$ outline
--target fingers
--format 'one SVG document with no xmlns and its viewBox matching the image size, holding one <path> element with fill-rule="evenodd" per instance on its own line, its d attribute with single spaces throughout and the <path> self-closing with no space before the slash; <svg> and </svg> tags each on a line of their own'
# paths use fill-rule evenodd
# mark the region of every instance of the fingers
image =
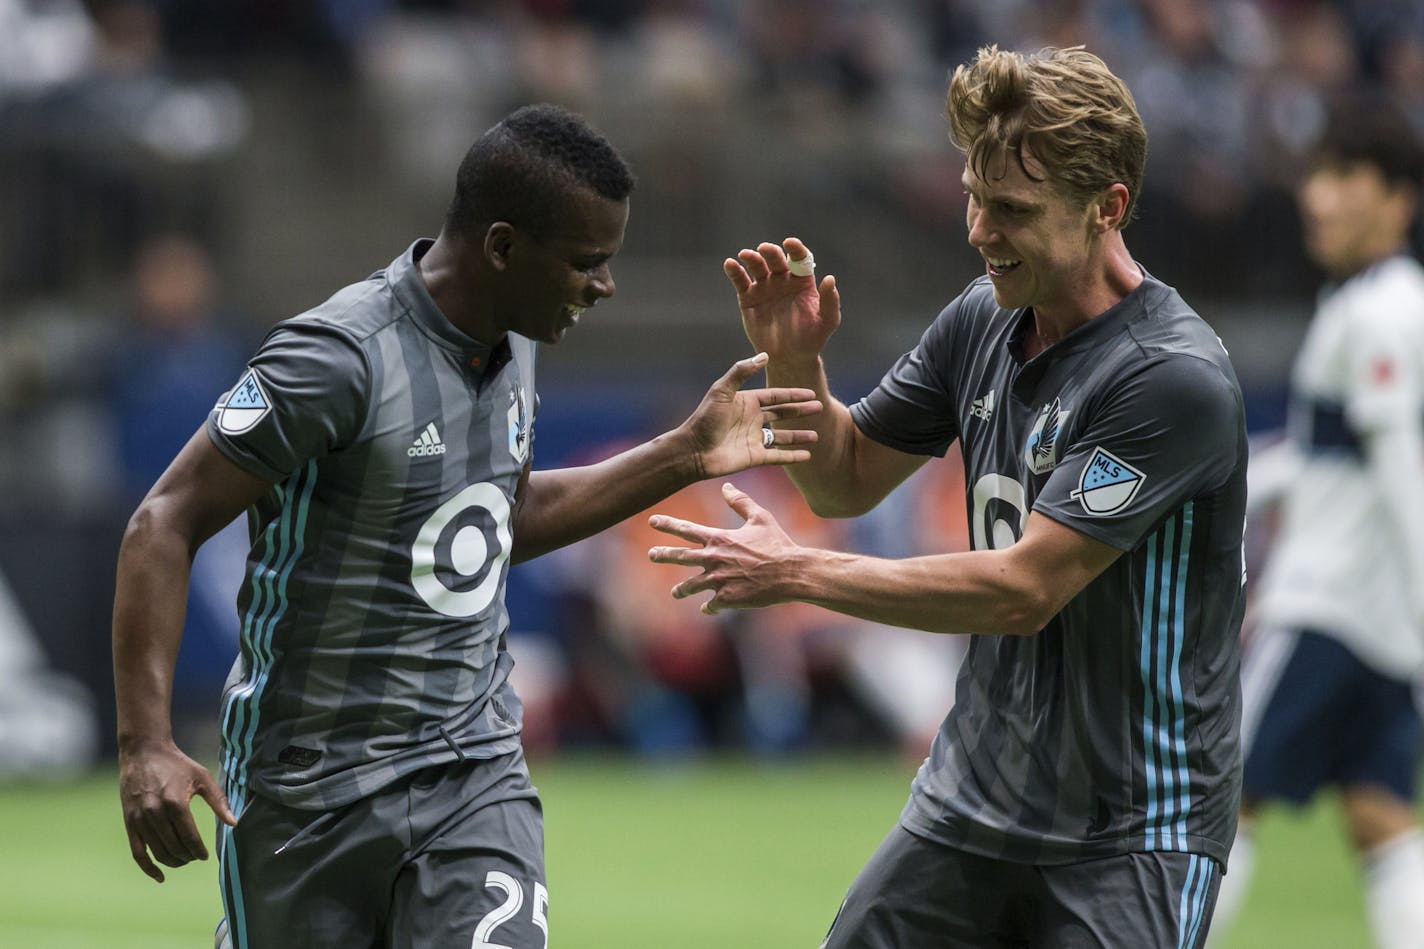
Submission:
<svg viewBox="0 0 1424 949">
<path fill-rule="evenodd" d="M 723 268 L 724 272 L 738 294 L 744 294 L 752 288 L 752 280 L 743 267 L 736 259 L 729 258 L 724 261 Z"/>
<path fill-rule="evenodd" d="M 150 858 L 143 837 L 131 828 L 128 835 L 132 859 L 145 874 L 159 883 L 164 882 L 165 877 L 162 871 Z"/>
<path fill-rule="evenodd" d="M 696 523 L 662 515 L 652 515 L 649 520 L 649 525 L 654 529 L 697 544 L 705 544 L 714 533 L 714 529 Z M 682 563 L 690 563 L 686 560 L 667 560 L 655 562 Z M 667 551 L 687 550 L 687 548 L 656 548 Z"/>
<path fill-rule="evenodd" d="M 209 806 L 221 822 L 231 827 L 236 827 L 237 819 L 231 810 L 225 796 L 218 788 L 216 782 L 210 775 L 206 775 L 204 781 L 200 783 L 197 792 Z"/>
<path fill-rule="evenodd" d="M 764 510 L 747 494 L 729 482 L 725 482 L 721 488 L 721 493 L 728 506 L 745 521 L 751 521 L 758 515 L 763 514 Z"/>
<path fill-rule="evenodd" d="M 814 390 L 803 388 L 765 388 L 754 391 L 759 405 L 764 409 L 790 403 L 799 403 L 821 405 Z"/>
<path fill-rule="evenodd" d="M 762 352 L 736 362 L 729 369 L 714 385 L 713 388 L 728 387 L 733 391 L 739 390 L 744 383 L 754 375 L 765 367 L 769 359 L 768 353 Z"/>
<path fill-rule="evenodd" d="M 834 275 L 827 275 L 821 281 L 818 287 L 821 317 L 837 327 L 841 320 L 840 298 Z"/>
</svg>

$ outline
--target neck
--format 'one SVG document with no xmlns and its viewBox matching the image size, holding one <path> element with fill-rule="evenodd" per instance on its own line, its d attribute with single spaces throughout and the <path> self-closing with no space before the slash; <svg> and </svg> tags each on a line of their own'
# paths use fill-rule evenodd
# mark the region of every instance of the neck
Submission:
<svg viewBox="0 0 1424 949">
<path fill-rule="evenodd" d="M 1106 235 L 1096 257 L 1083 272 L 1083 278 L 1063 303 L 1034 307 L 1034 332 L 1044 348 L 1057 342 L 1075 329 L 1112 308 L 1140 285 L 1144 279 L 1141 270 L 1132 259 L 1119 232 L 1115 230 Z"/>
<path fill-rule="evenodd" d="M 471 338 L 492 347 L 500 342 L 505 334 L 495 324 L 490 314 L 486 296 L 480 290 L 482 282 L 467 264 L 475 251 L 443 230 L 418 263 L 418 271 L 435 305 L 452 325 Z"/>
</svg>

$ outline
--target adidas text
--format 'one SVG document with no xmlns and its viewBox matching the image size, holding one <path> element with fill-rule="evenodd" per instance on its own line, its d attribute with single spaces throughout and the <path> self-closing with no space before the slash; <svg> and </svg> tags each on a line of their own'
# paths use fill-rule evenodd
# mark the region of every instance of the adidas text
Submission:
<svg viewBox="0 0 1424 949">
<path fill-rule="evenodd" d="M 408 456 L 414 458 L 446 454 L 446 446 L 441 439 L 433 421 L 426 428 L 407 451 Z"/>
</svg>

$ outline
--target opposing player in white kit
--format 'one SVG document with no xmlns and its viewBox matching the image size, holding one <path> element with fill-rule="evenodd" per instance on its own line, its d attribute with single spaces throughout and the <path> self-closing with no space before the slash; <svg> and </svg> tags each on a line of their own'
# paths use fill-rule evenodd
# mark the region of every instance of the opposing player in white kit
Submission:
<svg viewBox="0 0 1424 949">
<path fill-rule="evenodd" d="M 1322 297 L 1292 373 L 1287 439 L 1250 459 L 1250 511 L 1279 500 L 1283 521 L 1254 600 L 1259 629 L 1249 640 L 1243 667 L 1245 768 L 1241 822 L 1217 908 L 1221 932 L 1244 900 L 1254 858 L 1253 822 L 1261 807 L 1273 801 L 1306 802 L 1321 786 L 1336 786 L 1351 839 L 1364 864 L 1367 908 L 1376 943 L 1389 949 L 1424 946 L 1424 845 L 1413 804 L 1420 765 L 1421 724 L 1412 686 L 1424 665 L 1424 373 L 1424 270 L 1408 251 L 1424 170 L 1424 152 L 1405 119 L 1382 104 L 1353 102 L 1335 113 L 1298 194 L 1308 253 L 1334 280 Z"/>
</svg>

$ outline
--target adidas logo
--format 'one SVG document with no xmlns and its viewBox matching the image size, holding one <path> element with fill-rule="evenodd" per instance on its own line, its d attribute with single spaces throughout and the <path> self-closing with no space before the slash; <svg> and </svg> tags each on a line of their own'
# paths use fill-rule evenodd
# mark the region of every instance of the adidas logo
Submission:
<svg viewBox="0 0 1424 949">
<path fill-rule="evenodd" d="M 970 415 L 984 421 L 989 421 L 995 408 L 995 390 L 991 389 L 987 394 L 971 402 Z"/>
<path fill-rule="evenodd" d="M 422 457 L 446 454 L 447 447 L 443 442 L 433 422 L 431 422 L 407 451 L 409 457 Z"/>
</svg>

